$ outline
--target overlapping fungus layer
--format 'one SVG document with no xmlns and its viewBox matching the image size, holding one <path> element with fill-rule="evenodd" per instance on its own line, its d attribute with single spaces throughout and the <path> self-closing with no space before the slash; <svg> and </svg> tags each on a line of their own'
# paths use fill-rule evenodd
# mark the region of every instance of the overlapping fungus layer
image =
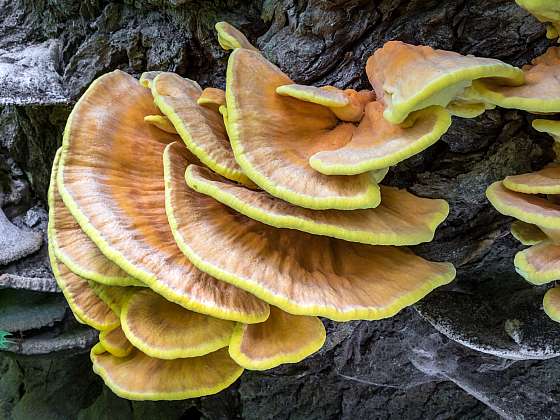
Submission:
<svg viewBox="0 0 560 420">
<path fill-rule="evenodd" d="M 453 116 L 472 117 L 495 105 L 475 87 L 481 83 L 521 90 L 530 74 L 498 61 L 390 41 L 369 59 L 366 70 L 374 90 L 358 90 L 298 85 L 268 60 L 236 29 L 223 21 L 216 25 L 219 43 L 230 52 L 225 91 L 212 86 L 203 90 L 196 82 L 172 73 L 148 71 L 138 80 L 118 70 L 98 78 L 77 103 L 67 123 L 63 144 L 54 163 L 50 192 L 50 256 L 56 277 L 77 319 L 101 331 L 98 344 L 90 351 L 94 369 L 117 395 L 131 399 L 181 399 L 216 393 L 234 383 L 245 369 L 261 370 L 300 361 L 321 349 L 327 335 L 320 316 L 336 321 L 373 320 L 389 317 L 454 278 L 455 270 L 450 263 L 426 261 L 405 247 L 430 241 L 450 210 L 444 200 L 417 197 L 405 190 L 379 185 L 389 168 L 429 147 L 448 130 Z M 534 256 L 557 253 L 555 229 L 560 227 L 560 206 L 534 194 L 555 194 L 557 167 L 551 167 L 532 177 L 513 177 L 493 187 L 505 209 L 521 216 L 515 235 L 543 251 L 526 253 L 520 270 L 539 283 L 560 269 Z M 550 295 L 550 312 L 554 311 L 556 296 Z"/>
</svg>

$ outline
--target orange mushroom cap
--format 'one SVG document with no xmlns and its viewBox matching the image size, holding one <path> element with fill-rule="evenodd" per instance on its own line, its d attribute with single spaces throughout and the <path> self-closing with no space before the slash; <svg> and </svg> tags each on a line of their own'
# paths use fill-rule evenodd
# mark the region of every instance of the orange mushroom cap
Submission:
<svg viewBox="0 0 560 420">
<path fill-rule="evenodd" d="M 218 37 L 218 41 L 221 47 L 225 50 L 230 50 L 238 48 L 242 48 L 250 50 L 258 51 L 248 40 L 244 34 L 232 25 L 226 22 L 219 22 L 215 24 L 215 28 L 217 32 Z"/>
<path fill-rule="evenodd" d="M 219 108 L 224 105 L 226 105 L 225 95 L 225 91 L 221 89 L 215 88 L 205 88 L 197 100 L 198 105 L 208 107 L 212 109 L 217 112 L 219 112 Z"/>
<path fill-rule="evenodd" d="M 177 247 L 168 224 L 164 206 L 165 196 L 162 155 L 166 145 L 179 139 L 144 122 L 144 116 L 158 114 L 149 91 L 141 87 L 133 77 L 116 70 L 96 80 L 75 106 L 66 127 L 58 177 L 58 186 L 64 202 L 81 227 L 105 255 L 134 277 L 139 279 L 162 296 L 189 309 L 219 317 L 248 323 L 264 321 L 268 316 L 268 306 L 246 292 L 219 281 L 196 269 Z"/>
<path fill-rule="evenodd" d="M 552 164 L 539 171 L 506 177 L 503 181 L 504 186 L 510 190 L 530 194 L 560 194 L 560 164 Z"/>
<path fill-rule="evenodd" d="M 125 335 L 121 327 L 119 326 L 114 329 L 110 330 L 102 331 L 99 336 L 100 342 L 104 349 L 116 357 L 126 357 L 132 352 L 134 348 L 128 340 Z"/>
<path fill-rule="evenodd" d="M 548 290 L 545 294 L 543 301 L 543 307 L 546 314 L 553 320 L 560 323 L 560 286 L 557 286 Z"/>
</svg>

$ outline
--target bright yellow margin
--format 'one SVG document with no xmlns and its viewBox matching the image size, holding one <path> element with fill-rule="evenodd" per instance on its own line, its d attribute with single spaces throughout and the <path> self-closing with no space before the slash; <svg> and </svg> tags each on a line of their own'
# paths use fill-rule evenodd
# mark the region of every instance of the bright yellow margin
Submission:
<svg viewBox="0 0 560 420">
<path fill-rule="evenodd" d="M 139 337 L 135 335 L 129 324 L 129 315 L 130 305 L 135 296 L 133 294 L 123 305 L 121 313 L 121 326 L 127 338 L 134 346 L 147 355 L 154 358 L 168 360 L 201 356 L 208 354 L 228 346 L 231 336 L 229 335 L 210 341 L 200 343 L 195 347 L 184 348 L 154 349 L 147 344 Z M 169 334 L 175 334 L 172 330 Z"/>
<path fill-rule="evenodd" d="M 181 117 L 176 113 L 174 108 L 166 102 L 164 95 L 160 95 L 157 89 L 159 74 L 153 81 L 151 85 L 151 91 L 154 98 L 154 102 L 163 114 L 168 118 L 187 147 L 200 161 L 215 172 L 231 180 L 245 184 L 251 182 L 247 176 L 239 169 L 230 167 L 225 164 L 214 159 L 210 154 L 208 149 L 208 145 L 197 142 L 188 129 Z"/>
<path fill-rule="evenodd" d="M 187 390 L 183 391 L 166 393 L 148 392 L 132 392 L 122 388 L 111 382 L 110 376 L 106 370 L 96 363 L 96 356 L 106 352 L 105 348 L 99 342 L 91 349 L 90 356 L 93 366 L 93 371 L 102 378 L 107 386 L 118 396 L 129 400 L 144 401 L 150 400 L 152 401 L 165 400 L 169 401 L 174 400 L 181 400 L 200 397 L 215 394 L 227 388 L 239 379 L 244 370 L 241 366 L 233 372 L 231 376 L 224 378 L 222 382 L 213 387 L 203 388 L 195 390 Z"/>
<path fill-rule="evenodd" d="M 437 213 L 433 218 L 425 223 L 431 234 L 427 235 L 420 234 L 414 235 L 376 234 L 362 230 L 349 230 L 335 225 L 316 222 L 312 220 L 289 215 L 283 215 L 271 213 L 253 204 L 242 200 L 235 195 L 221 189 L 205 179 L 197 176 L 193 173 L 194 165 L 189 165 L 185 173 L 185 179 L 187 183 L 193 190 L 211 197 L 242 214 L 260 222 L 278 228 L 293 229 L 313 234 L 337 238 L 348 241 L 376 245 L 414 245 L 433 240 L 435 229 L 447 218 L 449 211 L 449 205 L 442 200 L 445 205 L 441 212 Z"/>
<path fill-rule="evenodd" d="M 370 175 L 371 182 L 366 191 L 361 194 L 351 197 L 332 196 L 328 197 L 320 197 L 301 194 L 274 183 L 264 173 L 258 172 L 247 157 L 240 136 L 238 105 L 232 87 L 234 80 L 234 70 L 236 57 L 240 51 L 247 52 L 242 49 L 235 49 L 230 55 L 227 68 L 226 81 L 226 93 L 228 132 L 235 158 L 242 169 L 249 178 L 259 186 L 274 196 L 280 198 L 293 204 L 312 209 L 320 210 L 333 209 L 350 210 L 364 208 L 373 208 L 378 206 L 381 200 L 379 187 L 375 181 L 374 175 Z"/>
<path fill-rule="evenodd" d="M 121 347 L 116 346 L 112 346 L 109 341 L 106 340 L 107 335 L 115 330 L 113 329 L 111 330 L 101 331 L 99 335 L 99 343 L 106 351 L 110 353 L 114 356 L 120 358 L 126 357 L 131 353 L 133 349 L 131 345 L 124 349 Z"/>
<path fill-rule="evenodd" d="M 340 164 L 323 162 L 320 156 L 323 152 L 319 152 L 309 158 L 309 163 L 311 167 L 321 173 L 328 175 L 355 175 L 392 166 L 424 150 L 432 145 L 444 135 L 451 125 L 452 121 L 450 113 L 444 108 L 437 106 L 432 106 L 413 113 L 408 117 L 413 121 L 419 119 L 431 114 L 436 114 L 436 120 L 430 132 L 422 136 L 408 146 L 392 154 L 380 157 L 364 160 L 359 163 L 353 164 Z M 375 136 L 374 131 L 371 136 Z"/>
<path fill-rule="evenodd" d="M 542 285 L 556 280 L 560 280 L 560 269 L 544 271 L 537 271 L 532 264 L 529 263 L 526 255 L 530 248 L 516 253 L 514 260 L 515 271 L 522 276 L 528 282 L 535 285 Z"/>
<path fill-rule="evenodd" d="M 502 181 L 504 186 L 509 190 L 522 193 L 529 194 L 560 194 L 560 179 L 557 185 L 550 185 L 532 186 L 528 184 L 524 184 L 513 181 L 511 177 L 508 176 Z"/>
<path fill-rule="evenodd" d="M 475 79 L 486 78 L 503 78 L 508 79 L 509 83 L 513 85 L 519 85 L 523 84 L 525 80 L 523 70 L 504 63 L 499 64 L 479 65 L 444 74 L 426 85 L 416 94 L 403 101 L 392 101 L 391 105 L 387 107 L 383 114 L 385 119 L 392 124 L 398 124 L 402 123 L 417 105 L 427 100 L 432 96 L 444 89 L 458 83 L 468 81 L 473 81 L 474 86 Z"/>
<path fill-rule="evenodd" d="M 512 96 L 507 96 L 490 88 L 481 81 L 473 81 L 473 87 L 479 96 L 484 100 L 503 108 L 522 110 L 533 112 L 560 112 L 560 93 L 557 99 L 546 100 L 539 97 L 531 98 Z"/>
<path fill-rule="evenodd" d="M 510 216 L 527 223 L 534 224 L 545 228 L 558 229 L 560 225 L 560 217 L 554 217 L 538 215 L 524 211 L 516 207 L 508 206 L 502 203 L 502 202 L 494 191 L 503 181 L 498 181 L 491 184 L 486 190 L 486 197 L 497 211 L 504 215 Z"/>
<path fill-rule="evenodd" d="M 288 96 L 303 101 L 318 104 L 327 107 L 338 108 L 346 106 L 350 104 L 350 100 L 344 93 L 342 90 L 326 90 L 313 86 L 308 86 L 296 84 L 290 84 L 288 85 L 283 85 L 276 88 L 276 93 L 282 96 Z"/>
<path fill-rule="evenodd" d="M 546 234 L 535 225 L 531 224 L 518 220 L 517 220 L 512 223 L 510 230 L 513 237 L 518 240 L 522 244 L 528 246 L 535 245 L 547 239 Z M 532 231 L 527 231 L 532 228 Z M 520 225 L 522 224 L 527 225 L 527 226 Z M 534 236 L 530 237 L 532 233 Z"/>
<path fill-rule="evenodd" d="M 233 333 L 229 347 L 229 353 L 232 359 L 238 364 L 246 369 L 253 370 L 257 370 L 261 371 L 273 368 L 283 364 L 298 363 L 314 353 L 321 349 L 325 342 L 326 338 L 326 331 L 323 324 L 319 318 L 315 318 L 317 325 L 319 336 L 310 342 L 303 346 L 297 351 L 290 353 L 282 353 L 270 358 L 256 360 L 248 357 L 241 350 L 244 335 L 247 325 L 245 324 L 237 323 Z"/>
<path fill-rule="evenodd" d="M 141 281 L 153 290 L 168 300 L 193 311 L 223 319 L 248 323 L 255 323 L 262 322 L 268 318 L 268 313 L 263 316 L 252 315 L 247 316 L 238 312 L 229 311 L 209 306 L 177 293 L 171 288 L 160 283 L 155 275 L 137 267 L 118 251 L 111 247 L 97 229 L 93 228 L 88 218 L 82 211 L 70 192 L 64 187 L 64 170 L 66 158 L 71 146 L 70 132 L 74 113 L 77 113 L 81 102 L 86 100 L 90 95 L 94 94 L 98 84 L 111 76 L 110 72 L 95 80 L 86 91 L 74 107 L 68 119 L 64 133 L 62 150 L 59 163 L 59 169 L 56 176 L 59 192 L 65 204 L 84 232 L 97 246 L 105 256 L 119 266 L 133 277 Z"/>
</svg>

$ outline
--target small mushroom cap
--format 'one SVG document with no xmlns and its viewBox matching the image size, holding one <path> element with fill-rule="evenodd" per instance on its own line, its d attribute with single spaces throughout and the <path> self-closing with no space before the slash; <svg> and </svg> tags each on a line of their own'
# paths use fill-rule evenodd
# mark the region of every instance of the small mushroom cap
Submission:
<svg viewBox="0 0 560 420">
<path fill-rule="evenodd" d="M 497 80 L 482 80 L 473 82 L 473 88 L 484 102 L 491 103 L 504 108 L 510 108 L 542 113 L 560 112 L 560 81 L 557 76 L 560 71 L 560 47 L 550 47 L 546 53 L 532 61 L 532 65 L 524 66 L 523 71 L 525 75 L 525 83 L 520 86 L 503 85 Z"/>
<path fill-rule="evenodd" d="M 511 176 L 506 177 L 503 181 L 503 184 L 507 189 L 528 194 L 560 194 L 560 164 L 552 164 L 541 170 L 534 172 Z"/>
<path fill-rule="evenodd" d="M 334 150 L 320 151 L 312 156 L 309 160 L 311 167 L 324 174 L 331 175 L 354 175 L 373 170 L 389 167 L 422 151 L 433 144 L 447 131 L 451 124 L 451 118 L 448 112 L 443 108 L 434 106 L 412 113 L 402 126 L 390 124 L 383 118 L 384 106 L 379 102 L 371 102 L 366 105 L 365 115 L 349 142 Z"/>
<path fill-rule="evenodd" d="M 134 277 L 140 280 L 162 296 L 189 309 L 219 317 L 248 323 L 264 321 L 268 316 L 268 306 L 246 292 L 219 281 L 196 269 L 181 252 L 174 241 L 163 204 L 165 200 L 164 170 L 162 156 L 166 145 L 180 139 L 143 122 L 144 116 L 158 114 L 149 91 L 141 87 L 134 78 L 120 71 L 114 71 L 96 80 L 75 106 L 66 127 L 58 176 L 58 186 L 63 200 L 84 231 L 105 255 Z"/>
<path fill-rule="evenodd" d="M 560 121 L 540 119 L 535 119 L 532 123 L 533 128 L 538 131 L 550 134 L 557 142 L 560 141 Z"/>
<path fill-rule="evenodd" d="M 486 196 L 493 206 L 502 214 L 514 217 L 524 222 L 538 225 L 540 227 L 545 227 L 553 229 L 560 229 L 560 205 L 554 203 L 538 196 L 516 192 L 505 188 L 502 182 L 498 181 L 489 186 L 486 191 Z"/>
<path fill-rule="evenodd" d="M 543 307 L 546 314 L 553 320 L 560 323 L 560 286 L 557 286 L 548 290 L 545 294 L 543 300 Z"/>
<path fill-rule="evenodd" d="M 251 50 L 258 51 L 248 40 L 244 34 L 236 28 L 230 24 L 222 21 L 215 24 L 215 28 L 217 32 L 218 37 L 218 41 L 221 47 L 225 50 L 232 50 L 238 48 L 242 48 Z"/>
<path fill-rule="evenodd" d="M 226 178 L 243 183 L 247 183 L 250 181 L 236 162 L 231 148 L 222 116 L 216 110 L 199 105 L 197 101 L 203 91 L 196 82 L 181 77 L 173 73 L 162 73 L 152 82 L 152 92 L 156 104 L 163 113 L 168 117 L 188 148 L 200 161 L 213 170 Z"/>
<path fill-rule="evenodd" d="M 436 200 L 417 197 L 404 190 L 381 186 L 381 205 L 373 209 L 347 211 L 343 210 L 328 210 L 318 211 L 298 207 L 274 197 L 261 190 L 252 190 L 228 181 L 205 168 L 195 165 L 188 165 L 185 176 L 188 185 L 200 193 L 210 196 L 240 213 L 265 224 L 279 228 L 295 229 L 317 235 L 323 235 L 355 242 L 383 245 L 411 245 L 432 240 L 436 228 L 448 216 L 449 206 L 444 200 Z"/>
<path fill-rule="evenodd" d="M 197 104 L 203 106 L 208 107 L 219 113 L 219 107 L 226 105 L 225 92 L 224 90 L 210 87 L 211 88 L 205 88 L 197 100 Z"/>
<path fill-rule="evenodd" d="M 167 117 L 160 115 L 149 115 L 144 117 L 144 121 L 151 124 L 168 133 L 177 134 L 175 127 L 171 123 Z"/>
<path fill-rule="evenodd" d="M 477 102 L 468 102 L 456 99 L 451 101 L 446 108 L 452 116 L 456 116 L 462 118 L 474 118 L 478 116 L 483 114 L 486 110 L 495 108 L 496 105 Z"/>
<path fill-rule="evenodd" d="M 473 80 L 483 78 L 498 78 L 509 84 L 516 85 L 523 83 L 523 74 L 521 70 L 495 59 L 466 56 L 451 51 L 437 50 L 427 46 L 416 46 L 397 41 L 388 41 L 367 60 L 366 72 L 379 100 L 383 101 L 386 107 L 384 114 L 385 119 L 393 124 L 402 123 L 411 112 L 433 105 L 446 106 L 469 86 Z"/>
<path fill-rule="evenodd" d="M 235 323 L 192 312 L 166 300 L 149 290 L 143 290 L 133 294 L 125 304 L 121 316 L 122 327 L 126 336 L 134 346 L 149 356 L 161 359 L 175 359 L 200 356 L 213 352 L 221 348 L 228 346 Z"/>
<path fill-rule="evenodd" d="M 121 327 L 120 326 L 116 328 L 111 330 L 103 331 L 99 334 L 99 338 L 100 342 L 104 349 L 116 357 L 125 357 L 129 355 L 134 349 L 132 345 L 128 340 L 125 335 Z"/>
<path fill-rule="evenodd" d="M 139 80 L 140 85 L 146 88 L 151 89 L 151 86 L 154 79 L 161 73 L 163 72 L 159 71 L 149 71 L 142 73 L 142 74 Z"/>
<path fill-rule="evenodd" d="M 246 369 L 255 370 L 264 370 L 273 368 L 282 364 L 299 362 L 319 350 L 324 344 L 326 337 L 326 331 L 320 319 L 315 317 L 291 315 L 275 307 L 271 307 L 270 317 L 263 323 L 249 325 L 238 323 L 233 333 L 229 349 L 229 353 L 233 360 Z"/>
<path fill-rule="evenodd" d="M 544 241 L 517 253 L 514 259 L 515 268 L 518 273 L 529 282 L 536 285 L 544 284 L 556 280 L 560 280 L 560 246 L 555 244 L 550 241 Z"/>
<path fill-rule="evenodd" d="M 71 271 L 62 263 L 58 261 L 51 246 L 49 244 L 49 253 L 52 270 L 57 282 L 65 297 L 71 310 L 79 322 L 84 323 L 98 330 L 110 330 L 116 328 L 120 323 L 119 318 L 104 301 L 99 298 L 88 282 L 88 281 L 78 276 Z"/>
<path fill-rule="evenodd" d="M 511 234 L 520 242 L 524 245 L 534 245 L 541 242 L 547 240 L 547 236 L 538 226 L 517 220 L 512 223 L 511 228 Z"/>
<path fill-rule="evenodd" d="M 228 387 L 236 381 L 243 373 L 243 369 L 232 360 L 225 348 L 203 356 L 171 360 L 163 360 L 150 357 L 135 349 L 127 356 L 123 358 L 116 357 L 105 351 L 102 345 L 98 344 L 92 348 L 90 356 L 93 363 L 93 371 L 101 376 L 108 387 L 119 397 L 131 400 L 179 400 L 215 394 Z"/>
<path fill-rule="evenodd" d="M 349 141 L 354 130 L 353 124 L 347 123 L 337 124 L 337 118 L 327 107 L 276 94 L 276 88 L 293 83 L 286 75 L 256 52 L 238 48 L 230 55 L 227 73 L 226 88 L 228 132 L 235 157 L 245 173 L 259 186 L 272 195 L 296 205 L 318 210 L 329 209 L 351 209 L 376 207 L 380 201 L 379 187 L 370 173 L 351 176 L 328 176 L 317 172 L 308 163 L 309 158 L 319 151 L 338 149 Z"/>
<path fill-rule="evenodd" d="M 176 175 L 166 178 L 167 194 L 167 208 L 175 238 L 181 249 L 198 268 L 219 279 L 249 291 L 263 300 L 295 315 L 308 315 L 323 316 L 339 321 L 358 319 L 377 319 L 392 316 L 404 307 L 416 302 L 436 287 L 448 283 L 454 278 L 455 272 L 451 264 L 429 262 L 402 248 L 358 244 L 288 229 L 278 229 L 248 218 L 208 196 L 200 194 L 186 185 L 181 175 L 186 164 L 184 160 L 176 169 Z"/>
<path fill-rule="evenodd" d="M 65 205 L 59 193 L 56 181 L 59 160 L 62 149 L 58 149 L 53 164 L 48 195 L 49 209 L 49 226 L 48 230 L 49 244 L 52 248 L 57 259 L 59 260 L 73 272 L 80 277 L 107 285 L 118 286 L 143 286 L 141 282 L 132 277 L 118 266 L 106 258 L 92 241 L 82 230 Z"/>
</svg>

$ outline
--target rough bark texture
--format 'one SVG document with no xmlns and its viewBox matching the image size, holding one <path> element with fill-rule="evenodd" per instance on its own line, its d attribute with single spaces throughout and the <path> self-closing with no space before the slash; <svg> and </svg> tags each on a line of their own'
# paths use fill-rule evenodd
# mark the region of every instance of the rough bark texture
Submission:
<svg viewBox="0 0 560 420">
<path fill-rule="evenodd" d="M 377 322 L 327 323 L 330 338 L 322 352 L 301 363 L 261 373 L 246 373 L 236 385 L 217 396 L 172 403 L 127 402 L 113 395 L 92 372 L 87 354 L 78 350 L 92 344 L 92 333 L 78 329 L 69 316 L 35 317 L 29 326 L 22 310 L 22 332 L 11 349 L 31 355 L 72 347 L 73 351 L 54 352 L 41 356 L 16 356 L 11 353 L 0 353 L 0 419 L 87 419 L 273 418 L 277 419 L 394 418 L 559 418 L 560 367 L 553 357 L 560 355 L 560 328 L 543 314 L 541 302 L 545 289 L 527 285 L 513 270 L 512 257 L 520 247 L 508 234 L 510 220 L 496 213 L 484 197 L 485 186 L 508 175 L 538 169 L 552 159 L 551 139 L 531 129 L 527 113 L 495 109 L 473 120 L 456 119 L 448 133 L 436 145 L 392 169 L 386 183 L 407 188 L 418 195 L 448 200 L 452 212 L 432 243 L 416 247 L 417 252 L 432 259 L 453 262 L 459 271 L 457 281 L 394 318 Z M 45 233 L 47 215 L 45 203 L 50 167 L 72 104 L 95 77 L 117 68 L 136 75 L 147 70 L 169 70 L 199 81 L 202 86 L 223 87 L 227 54 L 220 49 L 213 31 L 214 22 L 226 20 L 242 29 L 259 48 L 297 82 L 359 88 L 369 87 L 363 69 L 368 56 L 385 42 L 394 39 L 498 59 L 521 66 L 540 54 L 550 45 L 542 25 L 509 0 L 283 0 L 241 1 L 141 0 L 110 3 L 103 0 L 0 0 L 0 206 L 12 223 L 20 229 Z M 30 292 L 0 290 L 0 299 L 8 293 L 55 293 L 44 244 L 40 251 L 0 268 L 0 287 L 34 289 Z"/>
</svg>

